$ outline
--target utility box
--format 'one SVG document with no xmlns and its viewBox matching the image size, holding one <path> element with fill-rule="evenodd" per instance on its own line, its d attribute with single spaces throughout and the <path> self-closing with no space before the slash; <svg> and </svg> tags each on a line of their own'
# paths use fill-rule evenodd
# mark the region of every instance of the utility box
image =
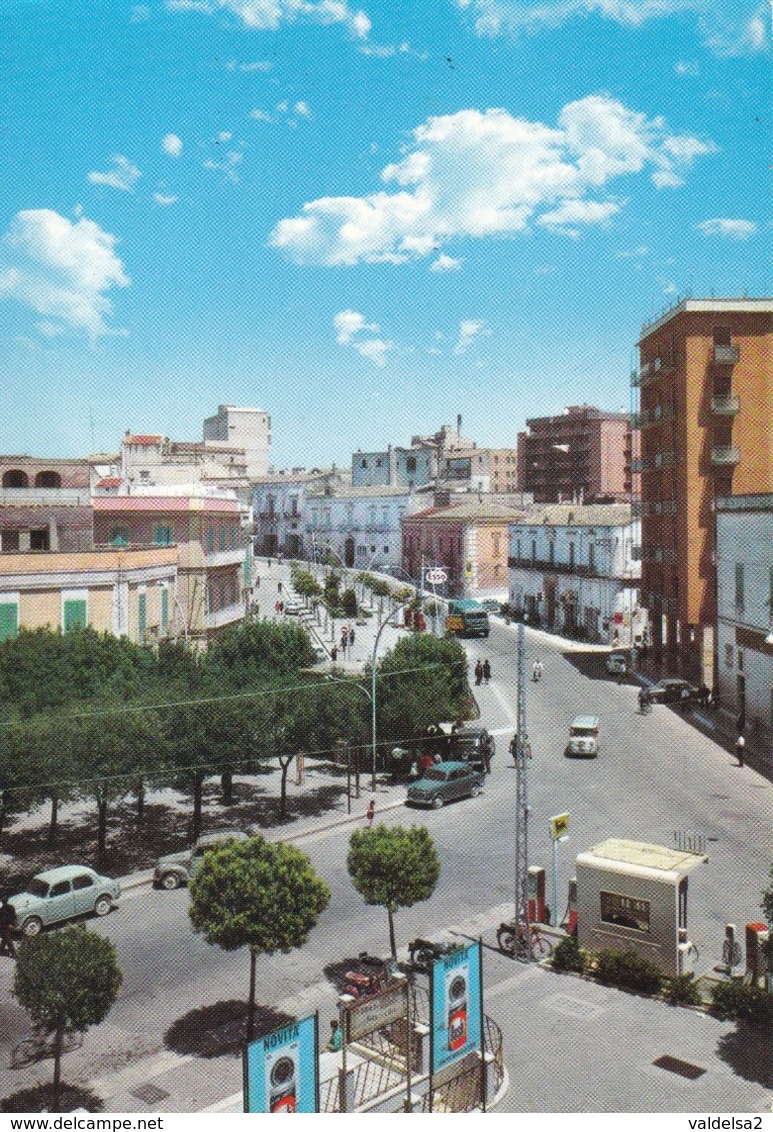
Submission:
<svg viewBox="0 0 773 1132">
<path fill-rule="evenodd" d="M 689 872 L 709 859 L 704 855 L 642 842 L 611 838 L 578 855 L 576 862 L 578 937 L 580 946 L 595 952 L 606 949 L 634 951 L 650 961 L 665 975 L 676 976 L 684 969 L 683 955 L 690 942 L 687 931 L 687 880 Z"/>
</svg>

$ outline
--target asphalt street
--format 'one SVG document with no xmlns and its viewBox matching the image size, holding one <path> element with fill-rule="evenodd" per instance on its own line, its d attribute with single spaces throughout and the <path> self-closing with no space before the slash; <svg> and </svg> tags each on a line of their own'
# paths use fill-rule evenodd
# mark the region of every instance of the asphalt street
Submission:
<svg viewBox="0 0 773 1132">
<path fill-rule="evenodd" d="M 562 914 L 575 854 L 612 835 L 672 845 L 675 831 L 704 835 L 709 861 L 690 876 L 688 927 L 700 953 L 698 973 L 720 961 L 725 923 L 757 920 L 773 847 L 773 785 L 752 769 L 735 767 L 735 758 L 670 709 L 659 705 L 647 717 L 637 714 L 636 686 L 620 686 L 605 674 L 602 657 L 527 629 L 527 673 L 538 654 L 544 663 L 544 680 L 527 688 L 527 729 L 533 752 L 529 765 L 529 860 L 546 868 L 550 903 L 551 870 L 550 815 L 570 812 L 570 840 L 559 848 L 559 910 Z M 734 1026 L 545 971 L 529 971 L 487 949 L 486 982 L 493 988 L 487 1011 L 504 1030 L 511 1088 L 503 1107 L 515 1111 L 694 1111 L 699 1096 L 707 1109 L 759 1109 L 771 1103 L 770 1080 L 749 1080 L 718 1057 L 717 1050 Z M 167 1111 L 195 1111 L 238 1092 L 241 1068 L 234 1052 L 202 1061 L 202 1034 L 239 1010 L 247 991 L 248 956 L 208 946 L 189 928 L 186 890 L 169 893 L 143 887 L 126 892 L 114 914 L 89 926 L 115 940 L 124 974 L 122 993 L 109 1017 L 65 1063 L 65 1076 L 85 1075 L 112 1110 L 142 1108 L 131 1090 L 153 1078 L 165 1093 L 156 1106 Z M 397 913 L 398 943 L 456 928 L 494 944 L 496 925 L 512 908 L 515 774 L 507 749 L 515 721 L 516 629 L 494 619 L 489 639 L 469 646 L 470 660 L 488 657 L 494 670 L 491 684 L 476 689 L 483 721 L 497 735 L 497 754 L 483 795 L 431 812 L 397 808 L 378 816 L 388 823 L 425 823 L 436 842 L 442 863 L 441 877 L 431 901 Z M 333 898 L 306 946 L 296 953 L 260 958 L 258 1000 L 275 1012 L 334 1011 L 335 995 L 329 969 L 365 949 L 377 954 L 388 950 L 386 913 L 363 905 L 344 867 L 350 826 L 306 835 L 299 843 L 332 889 Z M 32 1079 L 47 1080 L 49 1067 L 7 1071 L 11 1046 L 29 1029 L 25 1016 L 8 997 L 10 962 L 0 968 L 0 1094 L 7 1095 Z M 565 758 L 568 723 L 581 712 L 601 718 L 601 749 L 597 760 Z M 650 1067 L 661 1052 L 711 1062 L 712 1071 L 687 1091 L 683 1080 Z M 543 1071 L 551 1049 L 566 1067 L 560 1074 Z M 589 1060 L 595 1056 L 604 1073 L 596 1081 Z M 627 1037 L 633 1031 L 643 1036 L 632 1048 Z"/>
</svg>

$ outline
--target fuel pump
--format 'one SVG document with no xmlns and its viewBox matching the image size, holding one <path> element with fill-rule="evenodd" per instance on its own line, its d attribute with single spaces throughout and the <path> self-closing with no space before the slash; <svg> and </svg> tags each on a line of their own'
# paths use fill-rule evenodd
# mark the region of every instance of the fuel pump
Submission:
<svg viewBox="0 0 773 1132">
<path fill-rule="evenodd" d="M 767 973 L 767 959 L 765 945 L 769 938 L 769 930 L 767 924 L 759 922 L 746 924 L 745 934 L 746 950 L 746 979 L 756 986 L 762 981 L 764 985 Z"/>
<path fill-rule="evenodd" d="M 545 869 L 538 866 L 529 866 L 528 873 L 529 915 L 530 924 L 548 922 L 546 917 L 545 894 Z"/>
</svg>

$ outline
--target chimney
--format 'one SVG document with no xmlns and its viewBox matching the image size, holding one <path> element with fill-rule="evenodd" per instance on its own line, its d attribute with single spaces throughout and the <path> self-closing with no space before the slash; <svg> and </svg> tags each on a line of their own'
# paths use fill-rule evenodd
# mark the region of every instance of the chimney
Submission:
<svg viewBox="0 0 773 1132">
<path fill-rule="evenodd" d="M 461 437 L 462 421 L 462 415 L 457 413 L 457 435 Z"/>
</svg>

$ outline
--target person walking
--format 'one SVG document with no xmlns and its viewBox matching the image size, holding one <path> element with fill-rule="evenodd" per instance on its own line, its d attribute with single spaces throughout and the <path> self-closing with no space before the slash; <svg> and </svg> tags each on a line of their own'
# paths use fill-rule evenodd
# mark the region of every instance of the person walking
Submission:
<svg viewBox="0 0 773 1132">
<path fill-rule="evenodd" d="M 736 754 L 738 761 L 737 765 L 740 767 L 744 767 L 745 745 L 745 738 L 742 733 L 738 735 L 735 746 Z"/>
<path fill-rule="evenodd" d="M 338 1019 L 332 1019 L 330 1023 L 331 1029 L 331 1034 L 326 1047 L 329 1052 L 338 1052 L 342 1049 L 343 1043 L 343 1036 Z"/>
<path fill-rule="evenodd" d="M 354 628 L 350 626 L 348 633 L 348 641 L 350 650 L 353 649 L 354 644 L 355 640 L 355 632 Z"/>
<path fill-rule="evenodd" d="M 475 685 L 480 686 L 482 682 L 483 676 L 483 667 L 479 658 L 475 665 L 474 671 L 475 677 Z"/>
<path fill-rule="evenodd" d="M 0 955 L 7 955 L 12 958 L 15 958 L 16 952 L 15 946 L 12 936 L 12 932 L 16 922 L 16 915 L 13 907 L 8 900 L 8 896 L 4 893 L 0 907 Z"/>
<path fill-rule="evenodd" d="M 482 669 L 483 679 L 484 684 L 488 686 L 491 676 L 491 666 L 487 657 L 483 663 Z"/>
<path fill-rule="evenodd" d="M 372 828 L 373 821 L 375 816 L 375 799 L 371 798 L 368 805 L 366 813 L 366 817 L 369 829 Z"/>
</svg>

